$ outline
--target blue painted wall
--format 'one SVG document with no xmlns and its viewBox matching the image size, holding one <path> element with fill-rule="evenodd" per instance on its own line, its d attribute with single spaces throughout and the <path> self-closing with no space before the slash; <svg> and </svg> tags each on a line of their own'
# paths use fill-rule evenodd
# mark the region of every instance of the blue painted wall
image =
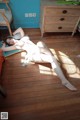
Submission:
<svg viewBox="0 0 80 120">
<path fill-rule="evenodd" d="M 13 24 L 15 28 L 21 27 L 24 28 L 39 28 L 40 13 L 40 0 L 10 0 L 10 6 L 12 10 L 13 18 Z"/>
</svg>

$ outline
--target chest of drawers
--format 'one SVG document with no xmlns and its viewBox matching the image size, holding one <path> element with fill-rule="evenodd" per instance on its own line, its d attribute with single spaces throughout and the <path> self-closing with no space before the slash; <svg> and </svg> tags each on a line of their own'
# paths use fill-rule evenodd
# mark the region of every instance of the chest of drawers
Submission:
<svg viewBox="0 0 80 120">
<path fill-rule="evenodd" d="M 72 36 L 74 34 L 77 26 L 79 22 L 80 12 L 80 6 L 68 5 L 61 5 L 63 6 L 59 5 L 55 5 L 55 3 L 53 1 L 49 0 L 42 0 L 41 3 L 41 10 L 40 19 L 40 23 L 41 35 L 44 36 L 42 35 L 46 32 L 72 32 Z"/>
</svg>

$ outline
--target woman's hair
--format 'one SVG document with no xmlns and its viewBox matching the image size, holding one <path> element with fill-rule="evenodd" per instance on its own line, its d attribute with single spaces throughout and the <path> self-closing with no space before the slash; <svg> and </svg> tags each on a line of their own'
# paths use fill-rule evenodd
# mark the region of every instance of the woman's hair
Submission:
<svg viewBox="0 0 80 120">
<path fill-rule="evenodd" d="M 7 39 L 11 39 L 20 40 L 22 38 L 20 33 L 17 33 L 13 36 L 8 36 L 4 41 L 6 45 L 11 46 L 13 45 L 11 43 L 10 45 L 7 41 Z"/>
<path fill-rule="evenodd" d="M 2 41 L 7 45 L 10 46 L 12 46 L 12 44 L 9 44 L 7 41 L 7 39 L 12 39 L 14 37 L 9 36 L 7 37 Z"/>
</svg>

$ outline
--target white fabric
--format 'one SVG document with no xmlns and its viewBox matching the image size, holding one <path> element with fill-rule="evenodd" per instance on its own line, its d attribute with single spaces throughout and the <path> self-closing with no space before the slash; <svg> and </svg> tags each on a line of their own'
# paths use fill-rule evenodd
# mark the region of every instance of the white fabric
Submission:
<svg viewBox="0 0 80 120">
<path fill-rule="evenodd" d="M 20 38 L 22 39 L 16 42 L 15 46 L 17 49 L 21 49 L 26 50 L 29 54 L 33 54 L 38 53 L 40 52 L 38 46 L 36 45 L 31 41 L 30 40 L 28 36 L 24 36 L 26 37 Z"/>
</svg>

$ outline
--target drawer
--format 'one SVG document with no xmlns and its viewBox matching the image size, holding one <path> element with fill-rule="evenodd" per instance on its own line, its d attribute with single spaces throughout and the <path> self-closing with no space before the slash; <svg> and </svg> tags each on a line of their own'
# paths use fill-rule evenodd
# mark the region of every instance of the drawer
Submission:
<svg viewBox="0 0 80 120">
<path fill-rule="evenodd" d="M 58 23 L 64 23 L 62 24 L 67 23 L 75 24 L 77 21 L 79 17 L 78 16 L 76 17 L 70 16 L 72 17 L 61 16 L 57 17 L 59 16 L 54 17 L 56 16 L 52 17 L 54 16 L 48 16 L 50 17 L 46 17 L 44 18 L 45 24 L 49 24 Z"/>
<path fill-rule="evenodd" d="M 80 16 L 80 9 L 75 8 L 77 9 L 73 8 L 75 9 L 71 8 L 62 8 L 58 7 L 60 8 L 49 7 L 45 7 L 44 12 L 45 17 L 46 15 L 49 16 L 57 16 L 61 15 L 68 16 Z"/>
<path fill-rule="evenodd" d="M 51 25 L 45 25 L 44 27 L 44 31 L 47 32 L 72 32 L 74 27 L 75 26 L 71 25 L 70 26 L 66 24 L 67 25 L 63 25 L 59 24 L 61 25 L 55 24 Z"/>
</svg>

